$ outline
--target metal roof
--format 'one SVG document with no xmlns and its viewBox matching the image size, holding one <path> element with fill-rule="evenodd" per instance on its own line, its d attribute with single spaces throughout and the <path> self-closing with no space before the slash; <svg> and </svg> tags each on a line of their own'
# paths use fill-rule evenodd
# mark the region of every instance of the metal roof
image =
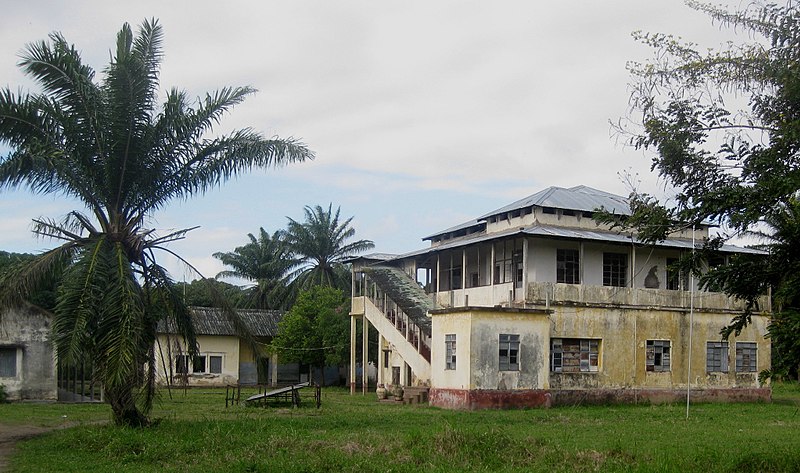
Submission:
<svg viewBox="0 0 800 473">
<path fill-rule="evenodd" d="M 402 259 L 457 248 L 482 242 L 504 238 L 518 234 L 560 239 L 582 240 L 604 242 L 615 244 L 631 244 L 631 234 L 607 231 L 568 228 L 564 227 L 536 224 L 531 226 L 511 229 L 498 232 L 480 234 L 472 238 L 468 237 L 462 238 L 435 246 L 411 252 L 399 256 L 395 259 Z M 654 247 L 663 248 L 692 249 L 692 240 L 672 238 L 656 243 Z M 766 254 L 768 253 L 756 249 L 739 247 L 734 245 L 723 245 L 719 251 L 733 253 Z M 648 245 L 636 239 L 635 243 L 641 246 Z M 703 244 L 699 240 L 698 245 Z"/>
<path fill-rule="evenodd" d="M 219 308 L 197 307 L 189 307 L 197 336 L 198 335 L 238 336 L 232 321 Z M 273 337 L 277 335 L 278 329 L 278 323 L 282 318 L 285 312 L 276 310 L 249 310 L 237 309 L 236 312 L 249 332 L 255 337 Z M 165 326 L 162 320 L 158 327 L 159 333 L 166 333 Z"/>
<path fill-rule="evenodd" d="M 486 223 L 475 219 L 470 221 L 451 227 L 422 238 L 422 240 L 430 240 L 437 236 L 458 231 L 464 229 L 475 227 L 480 227 L 485 228 Z"/>
<path fill-rule="evenodd" d="M 627 198 L 586 186 L 577 186 L 570 188 L 564 188 L 552 186 L 529 196 L 481 216 L 478 220 L 482 220 L 497 215 L 533 206 L 591 212 L 601 207 L 610 212 L 620 215 L 630 215 L 630 210 Z"/>
</svg>

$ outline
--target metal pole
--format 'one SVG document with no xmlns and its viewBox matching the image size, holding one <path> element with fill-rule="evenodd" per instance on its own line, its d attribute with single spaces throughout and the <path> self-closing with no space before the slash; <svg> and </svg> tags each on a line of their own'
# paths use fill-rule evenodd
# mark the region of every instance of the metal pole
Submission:
<svg viewBox="0 0 800 473">
<path fill-rule="evenodd" d="M 695 291 L 694 278 L 694 272 L 693 269 L 690 273 L 690 323 L 689 332 L 688 355 L 687 378 L 686 409 L 686 419 L 689 419 L 690 397 L 691 369 L 692 349 L 693 327 L 694 292 Z M 692 263 L 694 263 L 695 247 L 695 227 L 693 224 L 692 231 Z"/>
</svg>

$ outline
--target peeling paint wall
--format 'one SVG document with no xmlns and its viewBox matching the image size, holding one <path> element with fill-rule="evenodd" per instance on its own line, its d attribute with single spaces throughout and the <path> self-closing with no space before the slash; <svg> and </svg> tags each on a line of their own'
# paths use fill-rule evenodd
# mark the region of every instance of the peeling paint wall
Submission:
<svg viewBox="0 0 800 473">
<path fill-rule="evenodd" d="M 484 309 L 466 308 L 462 311 L 455 309 L 446 313 L 436 313 L 432 315 L 432 335 L 431 384 L 435 388 L 477 390 L 515 390 L 544 388 L 547 383 L 547 361 L 549 354 L 549 324 L 546 315 L 538 312 L 495 309 Z M 500 334 L 519 334 L 519 370 L 499 371 L 499 338 Z M 456 334 L 456 370 L 445 370 L 445 334 Z"/>
<path fill-rule="evenodd" d="M 689 347 L 689 312 L 683 311 L 640 309 L 551 306 L 554 311 L 552 315 L 551 338 L 587 338 L 600 340 L 600 365 L 597 373 L 550 373 L 550 388 L 559 389 L 622 388 L 635 386 L 653 388 L 686 388 L 690 350 L 692 359 L 689 379 L 692 388 L 732 388 L 736 387 L 755 388 L 761 387 L 757 379 L 758 371 L 769 368 L 771 352 L 769 341 L 763 338 L 768 320 L 766 316 L 753 316 L 753 322 L 737 337 L 731 337 L 728 358 L 729 371 L 725 373 L 710 373 L 706 371 L 706 342 L 720 341 L 719 331 L 731 321 L 732 313 L 695 312 L 694 317 L 691 351 Z M 670 366 L 668 371 L 662 372 L 647 371 L 646 366 L 646 340 L 670 340 Z M 757 371 L 750 373 L 736 373 L 735 345 L 737 341 L 755 342 L 757 347 Z"/>
<path fill-rule="evenodd" d="M 0 346 L 15 352 L 15 375 L 11 377 L 0 377 L 0 382 L 5 388 L 10 400 L 30 399 L 43 400 L 57 400 L 57 381 L 55 356 L 53 346 L 50 340 L 50 317 L 40 311 L 30 308 L 5 310 L 0 316 Z"/>
</svg>

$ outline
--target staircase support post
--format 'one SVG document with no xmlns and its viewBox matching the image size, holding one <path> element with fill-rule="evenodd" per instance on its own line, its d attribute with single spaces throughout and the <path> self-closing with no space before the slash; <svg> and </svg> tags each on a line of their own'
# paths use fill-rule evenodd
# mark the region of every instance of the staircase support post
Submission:
<svg viewBox="0 0 800 473">
<path fill-rule="evenodd" d="M 351 395 L 355 395 L 356 379 L 356 316 L 351 314 L 350 325 L 350 391 Z"/>
</svg>

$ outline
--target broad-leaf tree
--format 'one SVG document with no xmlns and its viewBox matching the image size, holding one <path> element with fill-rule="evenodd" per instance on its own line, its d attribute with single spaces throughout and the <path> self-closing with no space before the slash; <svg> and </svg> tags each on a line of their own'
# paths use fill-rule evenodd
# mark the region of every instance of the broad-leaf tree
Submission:
<svg viewBox="0 0 800 473">
<path fill-rule="evenodd" d="M 308 364 L 321 368 L 323 375 L 322 384 L 325 384 L 324 375 L 324 367 L 341 365 L 347 362 L 349 343 L 349 307 L 342 291 L 336 288 L 321 286 L 315 286 L 308 290 L 301 291 L 295 303 L 279 322 L 278 333 L 272 343 L 272 348 L 278 352 L 280 359 Z"/>
<path fill-rule="evenodd" d="M 223 271 L 217 274 L 217 278 L 239 278 L 248 280 L 256 284 L 248 290 L 246 307 L 260 309 L 286 309 L 289 303 L 288 277 L 292 269 L 297 263 L 283 237 L 284 232 L 276 231 L 271 235 L 264 229 L 260 227 L 258 239 L 252 234 L 247 234 L 250 242 L 242 246 L 236 248 L 231 252 L 216 252 L 213 256 L 232 269 Z"/>
<path fill-rule="evenodd" d="M 350 241 L 355 235 L 355 229 L 350 226 L 353 216 L 340 222 L 340 206 L 334 212 L 330 203 L 327 210 L 318 205 L 304 207 L 305 221 L 301 222 L 289 218 L 286 233 L 286 240 L 291 250 L 299 261 L 298 267 L 293 275 L 295 285 L 300 289 L 307 289 L 316 285 L 335 287 L 347 290 L 350 284 L 350 275 L 343 263 L 346 259 L 375 247 L 371 240 Z"/>
<path fill-rule="evenodd" d="M 49 40 L 32 43 L 23 51 L 19 67 L 42 88 L 40 93 L 16 93 L 7 88 L 0 91 L 0 140 L 11 147 L 11 154 L 0 158 L 0 188 L 26 187 L 35 193 L 67 195 L 85 206 L 59 219 L 41 218 L 34 220 L 34 233 L 62 241 L 60 246 L 45 252 L 1 282 L 0 297 L 2 304 L 16 304 L 56 269 L 65 267 L 53 322 L 54 338 L 59 358 L 67 362 L 89 356 L 119 425 L 147 425 L 154 390 L 153 348 L 158 320 L 167 319 L 187 341 L 191 351 L 197 345 L 190 317 L 167 271 L 157 262 L 156 255 L 167 243 L 184 237 L 189 228 L 161 235 L 151 225 L 151 216 L 175 200 L 187 199 L 254 167 L 271 167 L 314 157 L 303 144 L 294 140 L 266 139 L 251 129 L 234 130 L 226 134 L 212 134 L 212 129 L 229 110 L 255 92 L 251 87 L 225 87 L 194 101 L 182 90 L 172 88 L 159 98 L 159 69 L 162 58 L 162 29 L 154 20 L 143 22 L 135 35 L 127 23 L 119 31 L 111 59 L 98 80 L 93 69 L 82 62 L 80 54 L 60 33 L 51 33 Z"/>
<path fill-rule="evenodd" d="M 737 32 L 741 40 L 728 43 L 720 49 L 707 49 L 665 34 L 637 34 L 640 40 L 654 49 L 654 59 L 644 63 L 633 63 L 630 67 L 633 79 L 633 123 L 641 122 L 639 128 L 625 127 L 634 146 L 654 152 L 652 167 L 675 194 L 671 203 L 660 202 L 647 195 L 632 195 L 633 216 L 623 224 L 637 227 L 645 240 L 658 241 L 680 226 L 709 222 L 720 225 L 721 233 L 707 242 L 703 252 L 710 255 L 724 240 L 761 230 L 769 237 L 766 248 L 773 254 L 765 258 L 735 257 L 729 267 L 719 267 L 705 275 L 702 283 L 748 301 L 748 312 L 734 319 L 723 335 L 738 333 L 749 322 L 752 311 L 759 310 L 756 299 L 770 287 L 782 297 L 775 306 L 780 311 L 795 311 L 800 293 L 800 280 L 788 274 L 800 265 L 800 253 L 790 249 L 795 242 L 782 236 L 783 231 L 794 232 L 797 222 L 786 225 L 786 216 L 795 213 L 800 190 L 800 12 L 796 5 L 776 6 L 751 1 L 744 10 L 730 11 L 694 2 L 686 2 L 693 8 L 706 13 L 719 26 Z"/>
</svg>

